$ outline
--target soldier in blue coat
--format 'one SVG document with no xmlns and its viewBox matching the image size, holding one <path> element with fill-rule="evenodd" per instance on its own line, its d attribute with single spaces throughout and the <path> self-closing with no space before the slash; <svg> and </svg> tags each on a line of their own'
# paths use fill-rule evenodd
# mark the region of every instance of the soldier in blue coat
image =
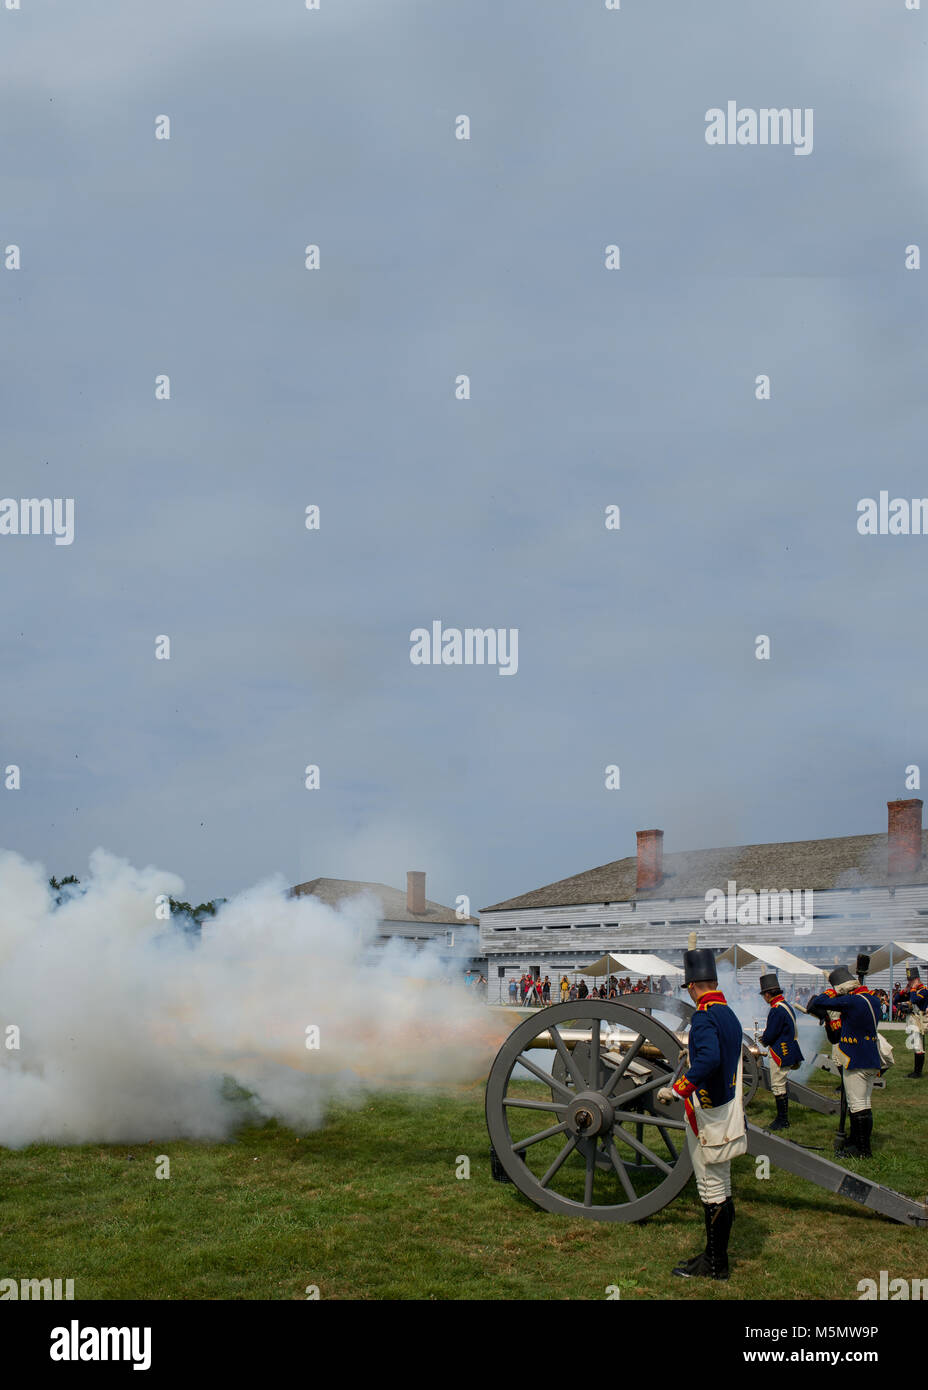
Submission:
<svg viewBox="0 0 928 1390">
<path fill-rule="evenodd" d="M 728 1243 L 735 1213 L 731 1192 L 730 1167 L 731 1158 L 746 1151 L 747 1144 L 742 1095 L 742 1027 L 719 989 L 713 951 L 701 948 L 684 953 L 684 980 L 696 1008 L 691 1020 L 687 1047 L 688 1068 L 672 1087 L 661 1087 L 657 1099 L 666 1104 L 682 1096 L 687 1120 L 686 1135 L 704 1215 L 706 1234 L 706 1249 L 673 1269 L 678 1277 L 707 1277 L 719 1280 L 729 1279 Z"/>
<path fill-rule="evenodd" d="M 918 967 L 906 967 L 908 1001 L 911 1006 L 907 1021 L 907 1044 L 914 1052 L 914 1070 L 906 1075 L 908 1079 L 918 1079 L 922 1077 L 924 1064 L 924 1037 L 928 1029 L 928 990 L 921 982 Z"/>
<path fill-rule="evenodd" d="M 770 1007 L 766 1027 L 759 1041 L 769 1050 L 771 1088 L 775 1099 L 777 1116 L 769 1128 L 771 1132 L 790 1128 L 788 1109 L 787 1072 L 798 1068 L 804 1059 L 798 1043 L 795 1011 L 786 1003 L 776 973 L 767 973 L 760 977 L 760 992 Z"/>
<path fill-rule="evenodd" d="M 870 1141 L 873 1127 L 871 1103 L 873 1084 L 882 1067 L 877 1040 L 878 1016 L 874 998 L 866 987 L 858 983 L 847 967 L 837 967 L 828 977 L 835 994 L 825 993 L 811 997 L 807 1005 L 807 1012 L 821 1018 L 829 1011 L 837 1011 L 841 1018 L 841 1036 L 837 1046 L 838 1059 L 844 1069 L 844 1083 L 850 1114 L 850 1137 L 836 1152 L 838 1156 L 872 1158 Z"/>
</svg>

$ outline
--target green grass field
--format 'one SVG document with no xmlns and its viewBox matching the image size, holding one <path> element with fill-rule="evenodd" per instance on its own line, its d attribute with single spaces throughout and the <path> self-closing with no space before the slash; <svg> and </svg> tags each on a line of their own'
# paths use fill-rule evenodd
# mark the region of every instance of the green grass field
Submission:
<svg viewBox="0 0 928 1390">
<path fill-rule="evenodd" d="M 729 1285 L 672 1279 L 671 1265 L 701 1247 L 702 1220 L 692 1180 L 679 1198 L 644 1225 L 609 1224 L 549 1215 L 529 1204 L 514 1187 L 491 1181 L 481 1085 L 439 1095 L 382 1095 L 357 1110 L 334 1109 L 326 1129 L 300 1138 L 274 1124 L 246 1131 L 230 1143 L 153 1142 L 133 1147 L 32 1148 L 1 1153 L 0 1278 L 74 1278 L 76 1299 L 304 1299 L 311 1284 L 323 1299 L 604 1299 L 607 1285 L 618 1285 L 623 1299 L 857 1299 L 857 1282 L 887 1270 L 891 1279 L 928 1277 L 928 1231 L 900 1226 L 774 1169 L 769 1180 L 757 1180 L 754 1160 L 745 1155 L 732 1165 L 738 1216 L 730 1245 L 734 1271 Z M 900 1064 L 889 1075 L 887 1090 L 876 1093 L 874 1161 L 848 1164 L 892 1188 L 923 1199 L 928 1185 L 928 1082 L 906 1081 L 910 1055 L 897 1048 Z M 793 1107 L 791 1137 L 830 1150 L 836 1121 Z M 759 1092 L 749 1116 L 755 1124 L 768 1124 L 774 1113 L 772 1098 Z M 170 1155 L 171 1178 L 156 1179 L 156 1155 Z M 459 1155 L 470 1157 L 470 1179 L 455 1177 Z"/>
</svg>

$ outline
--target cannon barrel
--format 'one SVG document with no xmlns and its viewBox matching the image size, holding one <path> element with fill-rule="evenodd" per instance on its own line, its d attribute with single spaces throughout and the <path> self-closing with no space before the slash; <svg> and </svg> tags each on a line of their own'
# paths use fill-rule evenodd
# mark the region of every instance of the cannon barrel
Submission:
<svg viewBox="0 0 928 1390">
<path fill-rule="evenodd" d="M 600 1045 L 603 1050 L 624 1051 L 634 1045 L 637 1034 L 627 1029 L 619 1029 L 611 1032 L 602 1033 L 600 1037 Z M 571 1051 L 578 1043 L 589 1043 L 591 1036 L 590 1030 L 558 1028 L 558 1033 L 565 1046 Z M 532 1042 L 532 1048 L 556 1050 L 556 1044 L 550 1032 L 546 1030 L 539 1033 Z M 654 1058 L 662 1057 L 661 1050 L 645 1042 L 639 1049 L 639 1055 Z M 762 1055 L 762 1049 L 745 1035 L 745 1048 L 757 1059 Z M 686 1046 L 688 1031 L 676 1031 L 672 1032 L 682 1049 Z"/>
<path fill-rule="evenodd" d="M 633 1046 L 637 1036 L 625 1031 L 614 1031 L 610 1033 L 603 1033 L 600 1038 L 600 1046 L 603 1051 L 624 1052 Z M 591 1037 L 590 1031 L 565 1029 L 558 1029 L 559 1036 L 566 1048 L 571 1051 L 579 1044 L 589 1044 Z M 556 1043 L 550 1032 L 545 1031 L 538 1034 L 532 1043 L 532 1048 L 556 1050 Z M 663 1056 L 661 1049 L 644 1042 L 638 1049 L 638 1055 L 657 1060 Z M 685 1046 L 685 1035 L 674 1033 L 681 1048 Z"/>
<path fill-rule="evenodd" d="M 635 1039 L 633 1035 L 612 1033 L 603 1035 L 600 1040 L 602 1051 L 623 1052 L 634 1046 Z M 590 1033 L 579 1030 L 560 1029 L 559 1034 L 567 1050 L 573 1050 L 578 1044 L 590 1042 Z M 532 1048 L 555 1050 L 556 1045 L 549 1032 L 542 1032 L 532 1042 Z M 661 1049 L 644 1042 L 637 1050 L 637 1055 L 652 1059 L 658 1059 L 662 1057 Z M 762 1054 L 760 1049 L 755 1043 L 746 1041 L 744 1047 L 754 1057 L 759 1059 Z M 685 1048 L 687 1037 L 686 1033 L 673 1032 L 681 1049 Z"/>
</svg>

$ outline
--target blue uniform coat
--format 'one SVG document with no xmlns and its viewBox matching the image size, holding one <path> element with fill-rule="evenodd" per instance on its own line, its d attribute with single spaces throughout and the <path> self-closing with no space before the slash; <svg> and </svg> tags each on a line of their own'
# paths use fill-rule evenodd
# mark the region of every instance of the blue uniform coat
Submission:
<svg viewBox="0 0 928 1390">
<path fill-rule="evenodd" d="M 702 996 L 691 1019 L 688 1044 L 690 1066 L 673 1088 L 686 1099 L 696 1091 L 700 1105 L 706 1110 L 725 1104 L 734 1098 L 737 1074 L 743 1040 L 741 1024 L 721 992 L 715 991 Z"/>
<path fill-rule="evenodd" d="M 922 1012 L 928 1011 L 928 989 L 924 986 L 919 986 L 908 991 L 908 997 L 912 1007 Z"/>
<path fill-rule="evenodd" d="M 796 1037 L 796 1015 L 781 994 L 774 1000 L 768 1015 L 767 1025 L 760 1039 L 762 1045 L 768 1048 L 773 1062 L 781 1067 L 791 1069 L 801 1064 L 804 1059 Z"/>
<path fill-rule="evenodd" d="M 837 1046 L 844 1059 L 843 1065 L 848 1070 L 881 1069 L 882 1065 L 877 1043 L 877 1021 L 879 1017 L 879 1009 L 875 1000 L 871 1001 L 870 993 L 864 986 L 859 986 L 849 993 L 831 996 L 824 993 L 810 999 L 807 1006 L 809 1012 L 832 1010 L 841 1013 L 841 1036 Z"/>
</svg>

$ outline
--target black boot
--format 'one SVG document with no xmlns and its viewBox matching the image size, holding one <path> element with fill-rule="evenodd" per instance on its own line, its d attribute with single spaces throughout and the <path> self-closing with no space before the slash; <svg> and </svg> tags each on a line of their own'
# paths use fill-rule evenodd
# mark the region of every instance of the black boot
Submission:
<svg viewBox="0 0 928 1390">
<path fill-rule="evenodd" d="M 683 1262 L 679 1265 L 673 1268 L 672 1274 L 678 1277 L 692 1277 L 697 1276 L 702 1273 L 703 1266 L 707 1260 L 707 1256 L 705 1252 L 700 1253 Z"/>
<path fill-rule="evenodd" d="M 777 1114 L 775 1120 L 768 1126 L 769 1132 L 774 1132 L 790 1128 L 790 1123 L 788 1117 L 788 1097 L 785 1095 L 781 1096 L 777 1095 L 775 1099 Z"/>
<path fill-rule="evenodd" d="M 732 1197 L 727 1197 L 725 1204 L 724 1223 L 719 1233 L 719 1241 L 717 1251 L 720 1271 L 716 1277 L 727 1279 L 729 1275 L 728 1248 L 729 1240 L 735 1217 L 735 1207 Z"/>
<path fill-rule="evenodd" d="M 870 1141 L 873 1127 L 872 1108 L 859 1113 L 858 1146 L 861 1158 L 873 1158 Z"/>
<path fill-rule="evenodd" d="M 918 1079 L 922 1077 L 924 1062 L 924 1052 L 914 1054 L 914 1070 L 906 1075 L 910 1079 L 914 1078 Z"/>
<path fill-rule="evenodd" d="M 673 1269 L 673 1274 L 679 1277 L 706 1277 L 718 1280 L 727 1280 L 729 1276 L 727 1253 L 728 1241 L 734 1217 L 734 1204 L 730 1197 L 721 1203 L 711 1204 L 703 1203 L 706 1232 L 706 1250 Z"/>
<path fill-rule="evenodd" d="M 836 1146 L 835 1151 L 836 1157 L 859 1158 L 861 1154 L 860 1145 L 860 1112 L 851 1112 L 848 1117 L 849 1121 L 850 1135 L 840 1146 Z"/>
<path fill-rule="evenodd" d="M 684 1261 L 673 1269 L 672 1273 L 679 1277 L 692 1277 L 700 1273 L 704 1262 L 708 1259 L 709 1245 L 710 1217 L 715 1207 L 702 1202 L 706 1235 L 706 1242 L 705 1249 L 689 1259 Z"/>
</svg>

